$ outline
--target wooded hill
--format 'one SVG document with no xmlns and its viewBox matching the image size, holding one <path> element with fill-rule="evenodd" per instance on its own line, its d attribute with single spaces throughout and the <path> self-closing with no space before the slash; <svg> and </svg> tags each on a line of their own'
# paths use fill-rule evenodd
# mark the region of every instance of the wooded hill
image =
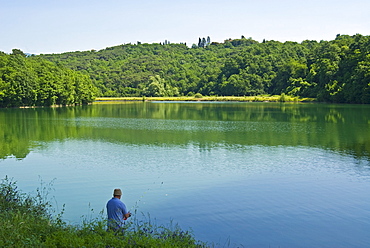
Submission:
<svg viewBox="0 0 370 248">
<path fill-rule="evenodd" d="M 264 41 L 260 43 L 250 38 L 232 39 L 227 40 L 223 43 L 210 43 L 210 38 L 204 39 L 199 39 L 198 45 L 194 45 L 190 48 L 183 44 L 171 44 L 167 41 L 163 44 L 128 44 L 112 47 L 99 51 L 90 51 L 48 55 L 40 56 L 46 59 L 89 75 L 93 82 L 98 87 L 100 96 L 168 96 L 191 95 L 197 93 L 204 95 L 217 95 L 236 96 L 284 93 L 288 95 L 316 98 L 320 101 L 347 103 L 370 103 L 370 37 L 358 34 L 353 36 L 343 35 L 337 35 L 336 39 L 331 41 L 305 41 L 301 43 L 291 42 Z"/>
<path fill-rule="evenodd" d="M 370 37 L 358 34 L 353 36 L 339 35 L 332 41 L 319 41 L 288 42 L 268 41 L 258 42 L 250 38 L 232 39 L 226 40 L 222 43 L 211 43 L 210 37 L 199 39 L 199 43 L 190 48 L 184 44 L 172 44 L 168 42 L 161 44 L 126 44 L 97 51 L 93 50 L 89 51 L 33 56 L 18 59 L 23 61 L 9 63 L 15 60 L 14 55 L 0 54 L 0 59 L 5 56 L 5 67 L 13 67 L 20 76 L 15 80 L 9 80 L 7 69 L 4 69 L 4 59 L 0 62 L 0 99 L 10 95 L 34 99 L 31 104 L 40 104 L 45 96 L 27 92 L 27 90 L 7 91 L 9 84 L 27 85 L 24 80 L 31 84 L 36 78 L 24 76 L 29 66 L 34 67 L 38 64 L 39 70 L 49 71 L 48 78 L 34 71 L 30 74 L 56 85 L 65 83 L 66 79 L 58 79 L 59 76 L 53 76 L 55 71 L 64 71 L 63 75 L 73 74 L 84 82 L 84 87 L 94 92 L 92 84 L 98 89 L 96 96 L 179 96 L 196 94 L 225 96 L 274 95 L 284 94 L 294 96 L 311 97 L 323 102 L 352 103 L 370 103 Z M 62 103 L 66 97 L 61 95 L 63 91 L 55 90 L 50 94 L 56 96 L 47 103 Z M 45 88 L 40 81 L 35 92 L 44 92 Z M 91 100 L 95 93 L 78 99 Z M 81 87 L 75 82 L 73 87 L 75 91 Z M 47 59 L 55 64 L 46 63 Z M 21 66 L 19 71 L 15 66 Z M 59 88 L 68 88 L 66 85 Z"/>
</svg>

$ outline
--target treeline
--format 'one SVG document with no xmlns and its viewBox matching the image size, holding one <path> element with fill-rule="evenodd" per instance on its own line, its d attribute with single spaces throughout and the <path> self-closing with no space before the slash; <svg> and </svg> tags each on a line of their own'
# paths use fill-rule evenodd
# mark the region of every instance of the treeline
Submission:
<svg viewBox="0 0 370 248">
<path fill-rule="evenodd" d="M 307 40 L 300 43 L 292 42 L 264 41 L 260 43 L 250 38 L 232 39 L 226 40 L 222 43 L 211 42 L 209 37 L 200 39 L 198 45 L 194 45 L 190 48 L 183 44 L 140 44 L 127 44 L 108 48 L 98 51 L 93 50 L 89 51 L 47 55 L 40 55 L 44 58 L 74 70 L 80 71 L 89 76 L 94 84 L 99 90 L 99 96 L 172 96 L 191 95 L 198 93 L 205 95 L 213 95 L 236 96 L 270 94 L 285 94 L 295 96 L 316 98 L 320 101 L 344 103 L 370 103 L 370 37 L 358 34 L 353 36 L 339 35 L 333 41 L 311 41 Z"/>
<path fill-rule="evenodd" d="M 230 39 L 220 43 L 211 42 L 210 37 L 199 39 L 198 45 L 194 45 L 190 48 L 183 44 L 174 44 L 167 42 L 160 44 L 127 44 L 99 50 L 35 56 L 26 56 L 22 51 L 14 49 L 12 54 L 0 53 L 0 107 L 19 106 L 40 106 L 81 104 L 93 101 L 95 96 L 183 96 L 196 94 L 220 96 L 284 95 L 315 98 L 319 101 L 343 103 L 370 103 L 370 37 L 358 34 L 353 36 L 339 35 L 332 41 L 304 41 L 300 43 L 292 42 L 264 41 L 260 43 L 250 38 Z"/>
<path fill-rule="evenodd" d="M 0 51 L 0 107 L 35 106 L 68 105 L 85 104 L 93 101 L 97 91 L 88 75 L 55 64 L 40 57 L 27 57 L 20 49 L 13 49 L 12 54 L 6 54 Z"/>
</svg>

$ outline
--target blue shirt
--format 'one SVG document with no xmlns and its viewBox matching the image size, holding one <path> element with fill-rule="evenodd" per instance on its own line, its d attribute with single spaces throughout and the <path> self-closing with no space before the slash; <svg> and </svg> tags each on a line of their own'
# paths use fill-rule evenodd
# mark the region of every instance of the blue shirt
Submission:
<svg viewBox="0 0 370 248">
<path fill-rule="evenodd" d="M 108 227 L 112 228 L 116 230 L 122 227 L 124 223 L 124 215 L 128 213 L 127 209 L 125 205 L 120 199 L 114 197 L 108 201 L 106 207 L 107 207 L 108 221 Z"/>
</svg>

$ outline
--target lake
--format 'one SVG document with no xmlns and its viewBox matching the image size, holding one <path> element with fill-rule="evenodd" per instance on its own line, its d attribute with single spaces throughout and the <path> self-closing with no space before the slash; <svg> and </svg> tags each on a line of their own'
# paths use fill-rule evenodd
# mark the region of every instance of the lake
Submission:
<svg viewBox="0 0 370 248">
<path fill-rule="evenodd" d="M 151 102 L 122 102 L 118 103 L 98 103 L 87 106 L 52 108 L 10 109 L 0 109 L 0 158 L 1 179 L 7 175 L 15 180 L 23 192 L 34 192 L 39 185 L 52 184 L 49 196 L 54 196 L 53 201 L 59 212 L 65 203 L 64 219 L 70 223 L 80 223 L 81 219 L 97 217 L 111 197 L 114 187 L 122 188 L 124 202 L 138 218 L 149 218 L 159 224 L 174 222 L 184 229 L 192 229 L 196 238 L 214 244 L 219 247 L 367 247 L 370 243 L 370 105 L 345 105 L 290 103 Z"/>
</svg>

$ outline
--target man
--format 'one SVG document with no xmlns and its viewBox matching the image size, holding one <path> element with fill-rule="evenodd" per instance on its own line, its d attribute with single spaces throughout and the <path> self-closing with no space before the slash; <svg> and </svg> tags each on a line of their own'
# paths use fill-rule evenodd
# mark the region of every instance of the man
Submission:
<svg viewBox="0 0 370 248">
<path fill-rule="evenodd" d="M 113 198 L 108 201 L 106 207 L 107 207 L 108 221 L 108 230 L 118 231 L 118 230 L 122 229 L 124 224 L 124 220 L 125 220 L 131 216 L 131 214 L 127 209 L 125 204 L 120 200 L 122 195 L 122 193 L 121 189 L 114 189 L 113 196 Z"/>
</svg>

